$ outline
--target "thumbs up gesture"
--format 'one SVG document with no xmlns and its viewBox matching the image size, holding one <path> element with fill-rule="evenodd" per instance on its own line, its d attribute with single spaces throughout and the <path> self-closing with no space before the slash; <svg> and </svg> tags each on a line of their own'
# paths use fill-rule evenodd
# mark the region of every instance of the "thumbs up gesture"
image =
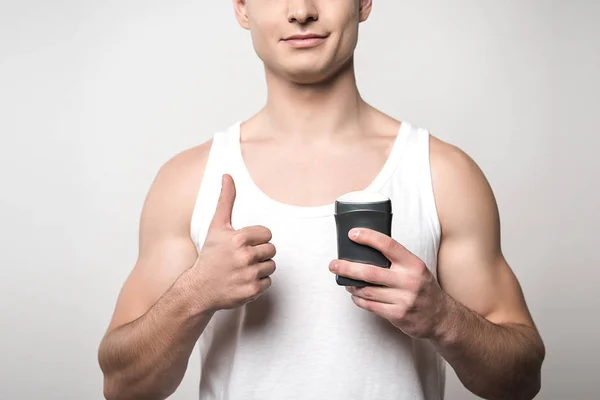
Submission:
<svg viewBox="0 0 600 400">
<path fill-rule="evenodd" d="M 235 183 L 230 175 L 224 175 L 220 197 L 203 246 L 194 267 L 202 283 L 202 294 L 204 306 L 211 311 L 236 308 L 256 299 L 272 285 L 270 275 L 274 273 L 276 266 L 272 259 L 276 253 L 275 246 L 269 241 L 273 238 L 271 231 L 263 226 L 252 226 L 237 230 L 232 227 L 231 222 L 232 211 L 236 196 Z"/>
</svg>

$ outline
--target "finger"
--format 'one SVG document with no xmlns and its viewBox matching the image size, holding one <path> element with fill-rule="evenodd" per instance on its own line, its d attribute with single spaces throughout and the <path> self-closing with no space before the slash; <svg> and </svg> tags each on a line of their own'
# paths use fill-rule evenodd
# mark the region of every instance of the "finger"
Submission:
<svg viewBox="0 0 600 400">
<path fill-rule="evenodd" d="M 276 270 L 276 263 L 272 260 L 268 260 L 270 261 L 265 261 L 258 264 L 257 267 L 258 271 L 257 273 L 257 277 L 261 280 L 266 278 L 272 275 Z"/>
<path fill-rule="evenodd" d="M 272 285 L 272 282 L 270 277 L 266 277 L 262 279 L 259 279 L 255 284 L 254 282 L 251 289 L 252 293 L 252 294 L 250 298 L 249 297 L 248 302 L 253 302 L 260 298 L 265 291 Z"/>
<path fill-rule="evenodd" d="M 267 243 L 272 239 L 272 232 L 267 228 L 263 226 L 251 226 L 240 229 L 236 233 L 242 237 L 242 241 L 244 245 L 255 246 Z"/>
<path fill-rule="evenodd" d="M 265 243 L 252 247 L 252 250 L 255 256 L 255 260 L 258 262 L 266 261 L 272 259 L 276 254 L 276 250 L 275 246 L 271 243 Z"/>
<path fill-rule="evenodd" d="M 404 304 L 404 297 L 399 289 L 394 288 L 382 287 L 368 287 L 346 287 L 347 291 L 354 296 L 362 298 L 366 300 L 387 304 L 397 304 L 401 303 Z"/>
<path fill-rule="evenodd" d="M 365 299 L 354 295 L 351 298 L 355 305 L 367 311 L 373 312 L 380 316 L 389 320 L 393 319 L 397 311 L 398 306 L 392 304 L 382 303 Z"/>
<path fill-rule="evenodd" d="M 393 272 L 389 269 L 371 265 L 358 263 L 342 260 L 334 260 L 330 265 L 330 270 L 340 276 L 352 279 L 364 281 L 374 284 L 388 287 L 392 287 L 395 285 Z"/>
<path fill-rule="evenodd" d="M 389 236 L 385 234 L 369 229 L 362 228 L 352 229 L 349 233 L 349 238 L 357 243 L 368 246 L 380 251 L 382 254 L 392 262 L 402 263 L 412 256 L 413 256 L 411 252 Z"/>
<path fill-rule="evenodd" d="M 216 209 L 211 222 L 211 227 L 231 226 L 231 222 L 232 212 L 236 196 L 236 191 L 235 184 L 232 177 L 226 173 L 222 179 L 222 186 Z"/>
<path fill-rule="evenodd" d="M 260 288 L 260 292 L 261 294 L 265 292 L 272 284 L 272 281 L 270 277 L 267 277 L 260 279 L 258 282 Z"/>
</svg>

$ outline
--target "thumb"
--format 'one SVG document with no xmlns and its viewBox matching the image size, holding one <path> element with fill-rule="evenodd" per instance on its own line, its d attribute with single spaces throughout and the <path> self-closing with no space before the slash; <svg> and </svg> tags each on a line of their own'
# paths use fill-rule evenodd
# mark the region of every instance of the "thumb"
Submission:
<svg viewBox="0 0 600 400">
<path fill-rule="evenodd" d="M 232 212 L 236 196 L 236 188 L 233 179 L 230 175 L 226 174 L 222 178 L 222 186 L 216 209 L 212 220 L 211 227 L 231 225 Z"/>
</svg>

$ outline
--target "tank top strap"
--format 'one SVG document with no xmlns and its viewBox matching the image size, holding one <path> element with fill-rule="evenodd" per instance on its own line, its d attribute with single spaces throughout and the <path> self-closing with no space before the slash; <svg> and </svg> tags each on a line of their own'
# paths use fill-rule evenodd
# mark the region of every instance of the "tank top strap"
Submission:
<svg viewBox="0 0 600 400">
<path fill-rule="evenodd" d="M 409 195 L 413 199 L 409 202 L 414 207 L 418 207 L 418 212 L 428 226 L 434 238 L 436 248 L 440 246 L 441 228 L 434 193 L 430 157 L 430 145 L 431 133 L 426 129 L 403 122 L 406 128 L 403 132 L 405 136 L 402 140 L 402 146 L 396 168 L 392 176 L 383 188 L 383 192 L 404 202 Z"/>
<path fill-rule="evenodd" d="M 211 217 L 214 213 L 220 193 L 223 174 L 229 174 L 235 177 L 232 168 L 231 160 L 233 156 L 232 140 L 235 135 L 235 129 L 231 128 L 213 134 L 211 145 L 201 182 L 190 224 L 190 234 L 193 242 L 199 250 L 203 244 L 201 239 L 205 237 L 209 225 Z"/>
</svg>

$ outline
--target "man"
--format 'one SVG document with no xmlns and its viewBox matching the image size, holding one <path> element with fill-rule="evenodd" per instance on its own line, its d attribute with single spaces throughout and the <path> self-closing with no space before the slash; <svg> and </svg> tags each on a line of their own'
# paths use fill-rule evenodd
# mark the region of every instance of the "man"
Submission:
<svg viewBox="0 0 600 400">
<path fill-rule="evenodd" d="M 118 299 L 114 315 L 98 353 L 104 375 L 106 399 L 165 399 L 175 391 L 184 375 L 191 352 L 198 341 L 201 355 L 200 399 L 443 399 L 445 358 L 468 390 L 486 399 L 531 399 L 538 393 L 545 348 L 528 311 L 518 282 L 501 253 L 498 213 L 492 191 L 480 169 L 464 152 L 405 122 L 397 121 L 366 104 L 357 90 L 353 66 L 359 23 L 368 19 L 372 0 L 233 0 L 236 17 L 243 28 L 250 30 L 257 55 L 264 61 L 268 93 L 267 105 L 254 117 L 215 135 L 211 141 L 177 155 L 163 166 L 150 189 L 141 217 L 139 258 Z M 389 269 L 337 260 L 333 201 L 342 194 L 360 190 L 383 193 L 393 200 L 394 223 L 391 238 L 363 228 L 350 234 L 353 241 L 379 250 L 393 263 Z M 344 288 L 336 285 L 335 274 L 378 285 Z"/>
</svg>

